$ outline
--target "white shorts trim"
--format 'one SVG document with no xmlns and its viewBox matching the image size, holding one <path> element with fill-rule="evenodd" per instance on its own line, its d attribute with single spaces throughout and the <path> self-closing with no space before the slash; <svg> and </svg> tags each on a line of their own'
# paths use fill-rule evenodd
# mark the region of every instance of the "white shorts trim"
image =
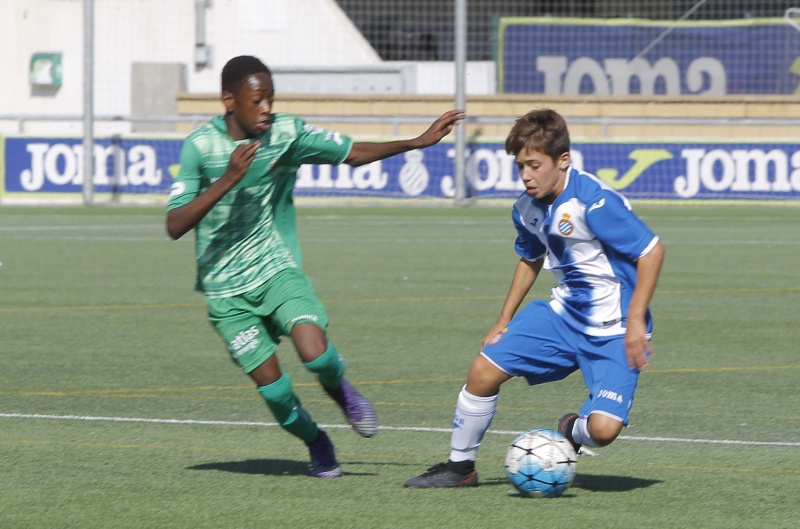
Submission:
<svg viewBox="0 0 800 529">
<path fill-rule="evenodd" d="M 520 376 L 509 372 L 505 370 L 496 363 L 490 358 L 482 351 L 479 354 L 499 370 L 507 375 L 511 377 L 517 377 Z"/>
<path fill-rule="evenodd" d="M 625 421 L 620 418 L 620 417 L 605 411 L 601 410 L 592 410 L 589 415 L 594 414 L 599 414 L 613 419 L 625 425 Z"/>
</svg>

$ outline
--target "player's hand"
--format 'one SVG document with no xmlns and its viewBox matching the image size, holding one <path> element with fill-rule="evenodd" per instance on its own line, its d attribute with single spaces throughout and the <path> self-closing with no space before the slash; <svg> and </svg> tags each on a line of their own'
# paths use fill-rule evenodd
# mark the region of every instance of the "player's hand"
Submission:
<svg viewBox="0 0 800 529">
<path fill-rule="evenodd" d="M 628 325 L 625 336 L 625 348 L 627 360 L 630 367 L 634 369 L 642 370 L 646 368 L 653 353 L 650 342 L 646 337 L 646 326 L 644 322 L 628 320 Z"/>
<path fill-rule="evenodd" d="M 440 117 L 421 135 L 418 138 L 421 144 L 421 148 L 427 147 L 437 143 L 451 132 L 453 128 L 461 122 L 465 117 L 464 110 L 451 110 L 445 113 Z"/>
<path fill-rule="evenodd" d="M 481 342 L 481 350 L 488 343 L 493 340 L 497 337 L 502 335 L 506 328 L 507 323 L 497 322 L 489 331 L 483 338 Z"/>
<path fill-rule="evenodd" d="M 237 146 L 231 155 L 227 169 L 224 176 L 233 182 L 234 184 L 239 182 L 247 172 L 255 157 L 256 152 L 260 145 L 260 142 L 256 140 L 246 144 Z"/>
</svg>

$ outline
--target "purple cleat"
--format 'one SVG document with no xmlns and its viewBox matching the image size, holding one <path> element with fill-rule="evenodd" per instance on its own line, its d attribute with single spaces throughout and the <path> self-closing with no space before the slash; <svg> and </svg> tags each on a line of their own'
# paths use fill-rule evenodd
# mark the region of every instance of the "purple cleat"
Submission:
<svg viewBox="0 0 800 529">
<path fill-rule="evenodd" d="M 308 444 L 309 451 L 311 459 L 311 476 L 322 478 L 339 478 L 342 474 L 341 469 L 336 459 L 332 442 L 324 431 L 319 430 L 318 436 L 312 443 Z"/>
<path fill-rule="evenodd" d="M 351 385 L 345 379 L 341 379 L 339 388 L 334 389 L 323 387 L 326 393 L 341 407 L 345 414 L 347 421 L 353 428 L 358 433 L 362 436 L 368 438 L 373 436 L 377 433 L 378 427 L 377 415 L 374 408 L 368 400 L 364 397 Z"/>
</svg>

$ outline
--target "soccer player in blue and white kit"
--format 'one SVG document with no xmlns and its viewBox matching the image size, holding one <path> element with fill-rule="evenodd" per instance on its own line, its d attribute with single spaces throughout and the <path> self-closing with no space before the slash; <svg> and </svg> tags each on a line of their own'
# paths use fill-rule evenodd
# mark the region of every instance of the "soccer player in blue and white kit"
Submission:
<svg viewBox="0 0 800 529">
<path fill-rule="evenodd" d="M 664 256 L 664 247 L 658 237 L 634 214 L 628 201 L 593 175 L 578 170 L 570 165 L 570 138 L 564 118 L 551 109 L 534 110 L 517 120 L 505 142 L 507 153 L 513 154 L 526 190 L 515 203 L 511 214 L 517 233 L 515 248 L 520 258 L 498 320 L 483 339 L 481 352 L 472 362 L 466 382 L 457 399 L 449 460 L 404 483 L 407 488 L 433 488 L 475 486 L 479 483 L 475 463 L 480 444 L 495 414 L 500 386 L 512 377 L 524 377 L 531 386 L 562 379 L 580 368 L 589 395 L 578 412 L 565 414 L 557 427 L 579 452 L 581 446 L 598 447 L 612 443 L 627 423 L 640 371 L 646 367 L 652 352 L 650 344 L 652 322 L 648 306 L 654 293 Z M 552 292 L 550 301 L 535 300 L 516 313 L 543 268 L 552 271 L 558 283 Z"/>
</svg>

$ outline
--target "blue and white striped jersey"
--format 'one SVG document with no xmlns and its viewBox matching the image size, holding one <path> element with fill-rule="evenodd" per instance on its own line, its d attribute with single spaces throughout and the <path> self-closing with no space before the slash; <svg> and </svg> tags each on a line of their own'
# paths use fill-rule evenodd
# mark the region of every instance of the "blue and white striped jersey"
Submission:
<svg viewBox="0 0 800 529">
<path fill-rule="evenodd" d="M 550 303 L 555 312 L 585 334 L 600 336 L 624 334 L 629 303 L 636 283 L 636 261 L 656 245 L 658 238 L 633 212 L 627 199 L 593 175 L 569 167 L 564 189 L 551 206 L 523 193 L 514 205 L 512 215 L 518 235 L 515 245 L 516 252 L 523 258 L 532 261 L 545 256 L 544 268 L 553 272 L 558 284 L 552 291 Z M 648 333 L 653 328 L 649 310 L 647 316 Z"/>
</svg>

